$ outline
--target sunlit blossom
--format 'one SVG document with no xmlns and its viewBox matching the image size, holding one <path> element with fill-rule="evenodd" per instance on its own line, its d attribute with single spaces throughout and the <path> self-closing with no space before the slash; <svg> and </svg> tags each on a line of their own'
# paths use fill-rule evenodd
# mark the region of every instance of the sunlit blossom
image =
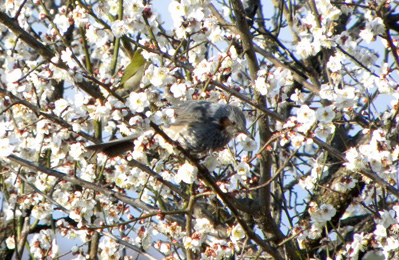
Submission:
<svg viewBox="0 0 399 260">
<path fill-rule="evenodd" d="M 231 236 L 232 241 L 236 243 L 237 242 L 245 237 L 245 232 L 241 226 L 242 225 L 235 225 L 231 232 L 230 238 Z"/>
<path fill-rule="evenodd" d="M 129 97 L 129 103 L 128 103 L 131 110 L 137 112 L 143 112 L 146 106 L 148 106 L 149 103 L 148 102 L 147 95 L 144 93 L 138 93 L 132 92 Z"/>
<path fill-rule="evenodd" d="M 179 183 L 182 181 L 188 184 L 194 183 L 195 179 L 196 181 L 198 169 L 194 166 L 188 162 L 186 162 L 182 165 L 181 165 L 175 177 L 176 182 Z"/>
<path fill-rule="evenodd" d="M 329 107 L 321 107 L 316 110 L 316 116 L 319 121 L 326 124 L 331 123 L 335 116 L 335 112 L 333 110 L 331 106 L 327 106 Z"/>
</svg>

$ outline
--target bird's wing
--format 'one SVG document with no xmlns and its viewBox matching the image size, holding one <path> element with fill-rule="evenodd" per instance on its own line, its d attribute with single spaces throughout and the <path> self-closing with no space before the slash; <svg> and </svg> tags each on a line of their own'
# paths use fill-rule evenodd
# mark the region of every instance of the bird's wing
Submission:
<svg viewBox="0 0 399 260">
<path fill-rule="evenodd" d="M 210 102 L 204 101 L 187 101 L 175 107 L 173 107 L 175 115 L 175 124 L 179 124 L 195 122 L 200 122 L 205 123 L 215 121 L 214 117 L 215 111 L 218 107 L 218 105 Z"/>
</svg>

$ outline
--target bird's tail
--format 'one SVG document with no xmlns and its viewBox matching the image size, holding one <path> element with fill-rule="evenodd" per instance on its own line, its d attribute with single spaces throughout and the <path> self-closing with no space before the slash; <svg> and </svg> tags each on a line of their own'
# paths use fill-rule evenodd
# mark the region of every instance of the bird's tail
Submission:
<svg viewBox="0 0 399 260">
<path fill-rule="evenodd" d="M 94 145 L 86 146 L 86 149 L 98 152 L 102 152 L 106 154 L 106 155 L 110 157 L 114 157 L 122 154 L 125 152 L 133 149 L 133 141 L 135 138 L 129 136 L 124 138 L 115 140 L 108 142 Z"/>
</svg>

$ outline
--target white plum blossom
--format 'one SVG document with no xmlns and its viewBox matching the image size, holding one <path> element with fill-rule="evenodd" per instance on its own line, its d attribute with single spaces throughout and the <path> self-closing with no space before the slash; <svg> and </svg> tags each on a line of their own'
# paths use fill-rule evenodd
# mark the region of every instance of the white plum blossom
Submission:
<svg viewBox="0 0 399 260">
<path fill-rule="evenodd" d="M 298 105 L 303 105 L 305 102 L 305 96 L 300 90 L 296 89 L 295 90 L 295 91 L 291 96 L 290 98 Z"/>
<path fill-rule="evenodd" d="M 316 179 L 319 179 L 323 177 L 323 173 L 326 173 L 328 171 L 328 167 L 324 164 L 319 163 L 317 160 L 315 161 L 311 161 L 308 163 L 312 166 L 311 175 L 313 177 Z"/>
<path fill-rule="evenodd" d="M 295 230 L 299 230 L 302 232 L 296 232 L 298 233 L 299 233 L 299 234 L 297 238 L 298 244 L 299 242 L 299 247 L 302 249 L 306 248 L 305 247 L 305 242 L 309 234 L 309 231 L 305 230 L 302 231 L 303 230 L 299 227 L 294 227 L 297 228 L 293 230 L 297 231 Z"/>
<path fill-rule="evenodd" d="M 215 43 L 222 42 L 225 38 L 226 37 L 231 36 L 231 34 L 228 30 L 227 32 L 223 27 L 222 28 L 215 17 L 209 16 L 211 17 L 206 18 L 203 25 L 204 25 L 205 28 L 209 28 L 211 29 L 209 34 L 207 38 L 213 43 Z"/>
<path fill-rule="evenodd" d="M 348 162 L 344 163 L 347 169 L 353 171 L 359 170 L 365 168 L 363 156 L 358 152 L 356 148 L 353 147 L 349 149 L 346 154 L 346 160 L 347 158 Z"/>
<path fill-rule="evenodd" d="M 150 72 L 151 77 L 149 80 L 151 84 L 152 84 L 156 87 L 160 87 L 170 83 L 172 82 L 172 78 L 169 74 L 169 70 L 166 68 L 162 67 L 158 67 L 151 65 L 150 66 L 146 71 L 146 76 L 147 74 L 147 70 L 149 74 Z"/>
<path fill-rule="evenodd" d="M 11 236 L 7 238 L 5 242 L 6 242 L 6 244 L 7 248 L 11 250 L 15 249 L 15 242 L 16 240 L 14 236 Z"/>
<path fill-rule="evenodd" d="M 337 95 L 335 94 L 333 86 L 332 86 L 328 84 L 323 84 L 321 87 L 320 92 L 320 94 L 319 92 L 321 98 L 326 99 L 331 101 L 335 100 Z"/>
<path fill-rule="evenodd" d="M 210 155 L 205 158 L 205 160 L 201 163 L 210 171 L 214 171 L 218 165 L 218 163 L 217 156 L 213 155 Z"/>
<path fill-rule="evenodd" d="M 8 138 L 0 138 L 0 157 L 6 157 L 12 153 L 14 149 L 14 145 L 10 144 L 10 139 Z"/>
<path fill-rule="evenodd" d="M 80 143 L 73 143 L 75 144 L 71 144 L 70 149 L 69 155 L 76 160 L 79 160 L 81 155 L 84 153 L 84 148 L 82 144 Z"/>
<path fill-rule="evenodd" d="M 377 224 L 376 227 L 376 228 L 373 233 L 374 233 L 374 236 L 375 234 L 377 240 L 379 240 L 383 239 L 387 237 L 387 232 L 385 227 L 381 224 Z"/>
<path fill-rule="evenodd" d="M 229 150 L 230 149 L 224 149 L 218 153 L 218 159 L 222 165 L 227 165 L 233 162 L 234 160 L 234 158 Z"/>
<path fill-rule="evenodd" d="M 237 225 L 233 227 L 230 237 L 233 243 L 237 243 L 237 242 L 245 237 L 245 232 L 241 226 L 242 225 L 237 224 Z"/>
<path fill-rule="evenodd" d="M 183 38 L 188 34 L 192 34 L 191 38 L 192 37 L 197 41 L 205 40 L 207 32 L 203 32 L 201 31 L 209 14 L 209 9 L 205 7 L 207 7 L 207 1 L 171 1 L 169 5 L 169 11 L 171 15 L 173 22 L 174 28 L 177 38 Z M 191 23 L 187 23 L 186 21 L 191 21 Z M 205 27 L 210 29 L 213 27 Z"/>
<path fill-rule="evenodd" d="M 100 255 L 102 259 L 111 259 L 111 255 L 112 257 L 113 258 L 120 258 L 119 250 L 120 248 L 119 244 L 114 240 L 110 238 L 105 236 L 100 242 L 99 244 L 99 248 L 102 248 L 101 253 Z"/>
<path fill-rule="evenodd" d="M 393 81 L 393 80 L 385 78 L 375 78 L 375 87 L 376 85 L 381 94 L 384 94 L 393 95 L 394 93 L 393 89 L 394 90 L 396 86 L 396 82 Z"/>
<path fill-rule="evenodd" d="M 257 143 L 251 138 L 248 135 L 244 134 L 239 134 L 236 138 L 237 142 L 241 145 L 244 151 L 253 151 L 257 149 Z"/>
<path fill-rule="evenodd" d="M 175 181 L 179 184 L 182 180 L 185 183 L 190 184 L 194 183 L 197 178 L 197 175 L 198 169 L 194 166 L 188 162 L 185 162 L 184 164 L 180 166 L 177 173 L 175 177 Z"/>
<path fill-rule="evenodd" d="M 381 17 L 376 17 L 372 15 L 371 10 L 370 10 L 365 13 L 366 20 L 366 24 L 365 29 L 362 30 L 359 35 L 368 43 L 370 43 L 375 40 L 375 37 L 379 34 L 383 34 L 385 33 L 385 29 L 384 22 Z"/>
<path fill-rule="evenodd" d="M 35 258 L 43 258 L 43 257 L 48 254 L 45 252 L 50 252 L 50 249 L 53 250 L 54 248 L 54 252 L 51 252 L 51 253 L 55 258 L 58 252 L 54 239 L 55 240 L 53 232 L 49 229 L 46 230 L 42 230 L 38 233 L 34 234 L 29 240 L 30 252 L 34 257 Z"/>
<path fill-rule="evenodd" d="M 58 29 L 62 34 L 66 32 L 71 25 L 70 22 L 70 20 L 66 15 L 59 13 L 57 14 L 56 14 L 54 18 L 54 22 Z"/>
<path fill-rule="evenodd" d="M 355 88 L 353 87 L 346 87 L 342 89 L 335 89 L 335 92 L 337 96 L 335 104 L 336 107 L 342 109 L 349 108 L 353 106 L 356 102 L 357 98 L 356 93 L 357 92 Z"/>
<path fill-rule="evenodd" d="M 317 222 L 318 223 L 313 223 L 311 226 L 310 230 L 308 232 L 308 238 L 313 239 L 317 239 L 321 237 L 322 232 L 322 228 L 323 228 L 321 224 Z"/>
<path fill-rule="evenodd" d="M 209 78 L 216 69 L 216 65 L 217 65 L 215 62 L 206 60 L 207 59 L 203 59 L 195 68 L 193 72 L 194 78 L 195 76 L 196 81 L 203 82 L 204 82 L 209 79 Z"/>
<path fill-rule="evenodd" d="M 132 155 L 133 159 L 141 163 L 146 165 L 148 163 L 147 156 L 142 150 L 135 149 L 132 153 Z"/>
<path fill-rule="evenodd" d="M 49 203 L 45 203 L 43 202 L 38 205 L 35 205 L 33 209 L 32 210 L 32 216 L 36 218 L 37 219 L 41 220 L 45 219 L 50 215 L 52 207 L 51 206 Z"/>
<path fill-rule="evenodd" d="M 85 26 L 89 21 L 89 17 L 87 11 L 87 10 L 82 7 L 78 5 L 73 9 L 72 16 L 72 18 L 74 22 L 77 26 Z"/>
<path fill-rule="evenodd" d="M 116 21 L 112 23 L 111 28 L 112 32 L 116 38 L 120 38 L 128 32 L 128 28 L 125 22 L 126 21 L 120 20 L 116 20 Z"/>
<path fill-rule="evenodd" d="M 348 152 L 347 157 L 349 162 L 357 163 L 364 165 L 361 167 L 368 167 L 375 172 L 379 173 L 379 175 L 385 179 L 386 178 L 388 182 L 390 178 L 394 178 L 392 175 L 394 170 L 391 168 L 392 162 L 392 157 L 390 152 L 378 149 L 378 141 L 381 137 L 378 136 L 378 132 L 374 131 L 373 136 L 369 144 L 361 145 L 358 148 L 358 154 L 352 149 Z M 347 163 L 348 167 L 351 164 Z"/>
<path fill-rule="evenodd" d="M 333 56 L 330 56 L 329 60 L 327 64 L 328 69 L 332 72 L 337 72 L 342 68 L 342 64 L 344 60 L 345 56 L 341 53 L 337 53 Z"/>
<path fill-rule="evenodd" d="M 103 105 L 99 103 L 98 103 L 96 107 L 95 106 L 95 111 L 93 111 L 94 117 L 95 118 L 99 120 L 106 120 L 109 118 L 110 114 L 110 112 L 112 108 L 110 104 L 111 103 L 106 103 Z"/>
<path fill-rule="evenodd" d="M 58 99 L 58 100 L 54 102 L 55 107 L 53 111 L 54 111 L 54 113 L 58 115 L 62 115 L 63 112 L 64 114 L 71 105 L 67 100 L 63 99 Z"/>
<path fill-rule="evenodd" d="M 184 237 L 183 238 L 183 242 L 184 248 L 189 249 L 190 249 L 195 252 L 199 250 L 199 248 L 201 245 L 201 243 L 199 243 L 199 240 L 191 238 L 191 237 L 186 236 Z"/>
<path fill-rule="evenodd" d="M 369 164 L 371 168 L 374 172 L 378 172 L 382 174 L 391 164 L 392 163 L 391 156 L 390 152 L 386 151 L 382 151 L 374 153 L 373 153 L 368 156 L 369 160 Z"/>
<path fill-rule="evenodd" d="M 321 206 L 310 213 L 312 221 L 315 222 L 324 223 L 331 220 L 332 217 L 335 216 L 336 212 L 336 210 L 332 205 L 328 204 L 322 204 Z"/>
<path fill-rule="evenodd" d="M 23 73 L 21 69 L 17 68 L 7 72 L 5 78 L 6 82 L 10 83 L 14 83 L 18 81 L 23 75 Z"/>
<path fill-rule="evenodd" d="M 149 104 L 148 99 L 146 94 L 142 92 L 138 93 L 134 92 L 131 92 L 129 97 L 128 104 L 130 109 L 135 112 L 143 112 L 146 106 L 147 107 Z"/>
<path fill-rule="evenodd" d="M 242 175 L 240 176 L 246 177 L 248 174 L 250 170 L 250 166 L 245 162 L 241 162 L 236 166 L 236 170 L 237 174 Z"/>
<path fill-rule="evenodd" d="M 363 233 L 358 234 L 357 232 L 353 237 L 353 241 L 351 244 L 352 252 L 350 252 L 350 256 L 353 257 L 358 256 L 360 250 L 361 251 L 363 252 L 366 248 L 367 244 L 367 241 Z"/>
<path fill-rule="evenodd" d="M 331 106 L 326 106 L 328 107 L 321 107 L 316 110 L 316 114 L 317 120 L 318 120 L 323 123 L 327 124 L 331 123 L 335 116 L 335 112 L 333 110 Z"/>
<path fill-rule="evenodd" d="M 336 45 L 335 44 L 328 36 L 329 36 L 330 32 L 326 32 L 324 29 L 315 27 L 312 31 L 313 41 L 313 45 L 315 49 L 321 49 L 321 47 L 324 47 L 329 49 Z"/>
<path fill-rule="evenodd" d="M 316 136 L 321 139 L 326 139 L 335 132 L 335 125 L 332 123 L 327 124 L 321 123 L 319 123 L 318 126 L 315 131 Z"/>
<path fill-rule="evenodd" d="M 330 1 L 326 0 L 318 0 L 314 2 L 317 4 L 318 13 L 319 11 L 323 18 L 323 22 L 325 23 L 329 21 L 335 21 L 341 14 L 341 13 L 340 9 L 333 5 L 332 5 Z"/>
<path fill-rule="evenodd" d="M 298 148 L 304 145 L 305 138 L 304 137 L 304 136 L 297 134 L 299 135 L 296 135 L 290 138 L 291 144 L 294 146 L 292 147 Z"/>
<path fill-rule="evenodd" d="M 184 97 L 185 96 L 187 92 L 187 88 L 186 84 L 180 83 L 181 84 L 175 83 L 171 86 L 170 91 L 174 94 L 172 95 L 176 98 Z"/>
<path fill-rule="evenodd" d="M 309 175 L 304 178 L 299 179 L 299 183 L 298 183 L 300 187 L 306 190 L 311 191 L 315 188 L 316 178 L 313 177 Z"/>
<path fill-rule="evenodd" d="M 304 125 L 301 127 L 301 131 L 306 132 L 316 121 L 316 112 L 312 109 L 307 106 L 307 105 L 303 105 L 298 109 L 297 114 L 297 119 L 298 123 L 300 123 Z"/>
<path fill-rule="evenodd" d="M 70 69 L 75 69 L 79 67 L 78 63 L 76 61 L 73 57 L 74 55 L 71 49 L 69 48 L 64 49 L 66 50 L 61 51 L 61 57 L 60 57 L 62 61 L 66 63 Z"/>
<path fill-rule="evenodd" d="M 194 230 L 195 230 L 202 233 L 207 233 L 213 230 L 212 224 L 210 222 L 207 218 L 197 218 L 195 221 Z"/>
<path fill-rule="evenodd" d="M 277 67 L 275 71 L 267 77 L 270 82 L 271 87 L 278 90 L 283 87 L 287 86 L 291 86 L 293 84 L 294 80 L 293 81 L 293 76 L 290 70 L 279 67 Z"/>
<path fill-rule="evenodd" d="M 302 38 L 296 46 L 296 52 L 300 57 L 305 58 L 310 57 L 308 56 L 313 55 L 319 51 L 320 47 L 318 48 L 314 48 L 318 45 L 315 46 L 310 38 Z"/>
<path fill-rule="evenodd" d="M 86 36 L 89 42 L 93 43 L 95 44 L 97 48 L 104 48 L 105 44 L 110 41 L 111 41 L 112 37 L 112 35 L 111 33 L 107 33 L 106 31 L 99 28 L 100 26 L 96 24 L 91 24 L 87 30 L 86 31 Z"/>
<path fill-rule="evenodd" d="M 255 86 L 254 86 L 257 91 L 262 95 L 266 95 L 268 94 L 268 90 L 270 87 L 270 85 L 266 82 L 266 78 L 262 77 L 258 77 L 255 81 Z M 257 73 L 259 74 L 261 72 L 262 74 L 261 70 Z"/>
<path fill-rule="evenodd" d="M 386 246 L 384 246 L 384 250 L 390 251 L 395 250 L 399 247 L 399 242 L 397 238 L 398 237 L 393 237 L 391 236 L 386 239 Z"/>
<path fill-rule="evenodd" d="M 393 224 L 396 223 L 395 216 L 395 211 L 393 210 L 382 210 L 384 211 L 379 211 L 380 218 L 376 218 L 375 221 L 377 224 L 381 224 L 384 228 L 388 228 L 389 227 Z"/>
<path fill-rule="evenodd" d="M 170 114 L 167 113 L 168 110 L 169 113 L 171 109 L 167 109 L 167 110 L 159 111 L 159 110 L 152 114 L 151 117 L 151 121 L 158 125 L 165 124 L 165 125 L 169 125 L 171 118 L 173 118 L 174 113 L 172 109 L 172 113 Z M 171 114 L 171 117 L 170 116 Z"/>
<path fill-rule="evenodd" d="M 154 248 L 156 248 L 158 250 L 162 253 L 166 255 L 168 255 L 172 252 L 171 249 L 171 245 L 168 243 L 158 242 L 154 244 Z"/>
<path fill-rule="evenodd" d="M 355 179 L 349 176 L 344 176 L 346 177 L 340 178 L 342 179 L 338 182 L 334 184 L 333 189 L 339 192 L 345 192 L 349 190 L 353 189 L 358 181 Z"/>
<path fill-rule="evenodd" d="M 138 243 L 142 246 L 144 250 L 149 250 L 152 244 L 152 238 L 154 234 L 156 234 L 152 228 L 148 228 L 150 229 L 145 230 L 145 232 L 140 234 L 140 236 L 136 237 L 136 243 Z"/>
<path fill-rule="evenodd" d="M 141 16 L 143 11 L 145 7 L 143 4 L 143 2 L 139 0 L 132 0 L 130 1 L 124 1 L 123 3 L 124 9 L 129 10 L 129 15 L 130 17 Z"/>
</svg>

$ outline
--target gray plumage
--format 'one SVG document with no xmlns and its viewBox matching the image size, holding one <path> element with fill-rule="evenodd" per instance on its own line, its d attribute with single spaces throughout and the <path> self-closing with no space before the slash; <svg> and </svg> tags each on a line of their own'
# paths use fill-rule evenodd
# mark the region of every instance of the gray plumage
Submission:
<svg viewBox="0 0 399 260">
<path fill-rule="evenodd" d="M 233 138 L 239 133 L 247 133 L 246 128 L 246 121 L 244 113 L 237 107 L 230 105 L 217 103 L 206 101 L 186 101 L 179 105 L 171 108 L 174 109 L 175 122 L 169 126 L 163 128 L 164 132 L 173 140 L 179 142 L 182 147 L 193 153 L 200 153 L 221 150 Z M 133 146 L 132 142 L 138 136 L 131 136 L 97 145 L 88 146 L 86 149 L 100 151 L 112 157 L 119 155 L 126 151 L 131 150 Z"/>
<path fill-rule="evenodd" d="M 242 0 L 242 3 L 248 24 L 251 28 L 252 27 L 257 10 L 259 7 L 259 0 Z"/>
</svg>

